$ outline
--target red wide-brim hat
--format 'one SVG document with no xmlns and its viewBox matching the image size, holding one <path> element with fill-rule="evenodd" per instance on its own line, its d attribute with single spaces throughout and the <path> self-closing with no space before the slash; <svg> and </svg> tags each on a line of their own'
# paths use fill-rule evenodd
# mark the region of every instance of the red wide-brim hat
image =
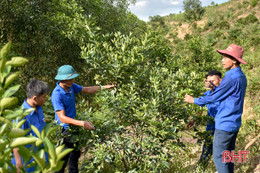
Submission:
<svg viewBox="0 0 260 173">
<path fill-rule="evenodd" d="M 227 49 L 223 50 L 215 50 L 221 54 L 225 54 L 230 56 L 234 58 L 239 61 L 239 62 L 243 64 L 247 64 L 242 58 L 244 50 L 242 47 L 234 44 L 231 44 Z"/>
</svg>

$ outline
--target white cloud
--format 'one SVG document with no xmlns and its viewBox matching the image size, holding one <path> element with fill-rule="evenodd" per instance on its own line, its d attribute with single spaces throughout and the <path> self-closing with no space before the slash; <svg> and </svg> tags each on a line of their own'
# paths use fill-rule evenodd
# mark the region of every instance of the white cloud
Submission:
<svg viewBox="0 0 260 173">
<path fill-rule="evenodd" d="M 177 14 L 181 11 L 183 11 L 183 0 L 136 0 L 136 4 L 134 5 L 130 5 L 129 9 L 130 9 L 131 12 L 137 16 L 142 20 L 147 21 L 149 20 L 149 16 L 154 16 L 159 15 L 163 16 L 168 15 L 171 13 L 173 13 Z M 209 4 L 213 1 L 218 4 L 229 1 L 230 0 L 199 0 L 201 1 L 203 6 L 211 5 Z"/>
<path fill-rule="evenodd" d="M 170 4 L 175 5 L 179 5 L 181 3 L 178 1 L 170 1 Z"/>
<path fill-rule="evenodd" d="M 140 1 L 136 2 L 135 6 L 138 7 L 143 7 L 147 6 L 148 2 L 147 0 L 142 0 L 144 1 Z"/>
</svg>

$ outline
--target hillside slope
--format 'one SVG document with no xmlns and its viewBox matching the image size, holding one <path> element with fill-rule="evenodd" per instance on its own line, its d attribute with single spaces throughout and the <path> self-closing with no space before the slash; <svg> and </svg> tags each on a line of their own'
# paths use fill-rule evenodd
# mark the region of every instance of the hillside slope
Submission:
<svg viewBox="0 0 260 173">
<path fill-rule="evenodd" d="M 235 169 L 238 172 L 259 172 L 260 170 L 259 160 L 260 154 L 259 150 L 260 114 L 260 7 L 260 1 L 254 0 L 231 0 L 231 1 L 218 5 L 205 7 L 205 11 L 204 15 L 200 21 L 186 22 L 183 14 L 170 14 L 170 16 L 153 18 L 149 23 L 152 28 L 160 28 L 165 33 L 165 37 L 169 39 L 173 47 L 173 53 L 177 55 L 180 54 L 185 54 L 185 44 L 191 39 L 195 37 L 200 37 L 204 39 L 205 43 L 211 46 L 215 49 L 224 49 L 232 43 L 240 45 L 245 49 L 244 58 L 248 65 L 240 65 L 247 77 L 248 83 L 244 108 L 244 112 L 242 118 L 242 126 L 238 135 L 236 146 L 236 150 L 242 150 L 246 149 L 251 152 L 249 161 L 245 164 L 236 164 Z M 207 171 L 211 172 L 215 170 L 213 162 Z M 220 67 L 221 56 L 216 53 L 219 58 L 219 63 L 216 62 L 216 66 Z M 197 145 L 195 144 L 191 146 L 191 150 L 196 150 Z M 189 161 L 189 164 L 195 163 L 197 159 Z"/>
</svg>

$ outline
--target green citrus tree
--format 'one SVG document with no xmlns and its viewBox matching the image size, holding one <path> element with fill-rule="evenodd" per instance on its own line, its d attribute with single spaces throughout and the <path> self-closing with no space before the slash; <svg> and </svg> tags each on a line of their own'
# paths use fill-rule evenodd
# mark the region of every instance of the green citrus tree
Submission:
<svg viewBox="0 0 260 173">
<path fill-rule="evenodd" d="M 0 142 L 1 140 L 0 149 L 0 172 L 9 172 L 11 168 L 12 170 L 16 170 L 16 168 L 11 162 L 12 157 L 12 152 L 13 148 L 19 148 L 19 154 L 23 157 L 24 161 L 29 161 L 32 157 L 36 160 L 30 165 L 36 167 L 35 172 L 47 172 L 56 171 L 62 168 L 62 163 L 61 159 L 72 150 L 70 149 L 63 150 L 65 146 L 60 146 L 55 149 L 55 146 L 50 142 L 49 137 L 58 127 L 51 127 L 51 124 L 46 125 L 43 131 L 40 133 L 37 128 L 33 126 L 29 129 L 24 130 L 20 128 L 26 120 L 22 119 L 34 109 L 29 109 L 25 110 L 21 107 L 16 108 L 15 106 L 19 100 L 13 96 L 19 89 L 20 85 L 16 85 L 12 86 L 13 82 L 17 79 L 22 72 L 20 71 L 11 72 L 13 67 L 21 66 L 28 62 L 28 60 L 22 57 L 14 57 L 10 58 L 7 54 L 9 51 L 11 46 L 11 42 L 9 42 L 1 49 L 0 54 Z M 32 129 L 38 137 L 27 136 L 25 135 Z M 31 143 L 33 147 L 37 147 L 36 151 L 28 149 L 24 146 Z M 45 158 L 45 152 L 48 152 L 49 159 Z M 43 145 L 43 147 L 39 147 Z"/>
</svg>

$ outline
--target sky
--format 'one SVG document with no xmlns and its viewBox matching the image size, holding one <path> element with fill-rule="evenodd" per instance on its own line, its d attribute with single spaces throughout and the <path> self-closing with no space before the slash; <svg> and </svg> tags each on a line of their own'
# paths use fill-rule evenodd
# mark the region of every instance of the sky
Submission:
<svg viewBox="0 0 260 173">
<path fill-rule="evenodd" d="M 130 11 L 142 20 L 147 21 L 149 20 L 149 16 L 153 16 L 158 15 L 163 16 L 171 14 L 169 13 L 173 13 L 178 14 L 181 10 L 183 13 L 183 0 L 136 0 L 136 2 L 134 6 L 132 5 L 130 5 Z M 216 4 L 216 3 L 219 4 L 229 1 L 230 0 L 200 0 L 202 2 L 202 6 L 206 6 L 210 5 L 212 1 Z"/>
</svg>

